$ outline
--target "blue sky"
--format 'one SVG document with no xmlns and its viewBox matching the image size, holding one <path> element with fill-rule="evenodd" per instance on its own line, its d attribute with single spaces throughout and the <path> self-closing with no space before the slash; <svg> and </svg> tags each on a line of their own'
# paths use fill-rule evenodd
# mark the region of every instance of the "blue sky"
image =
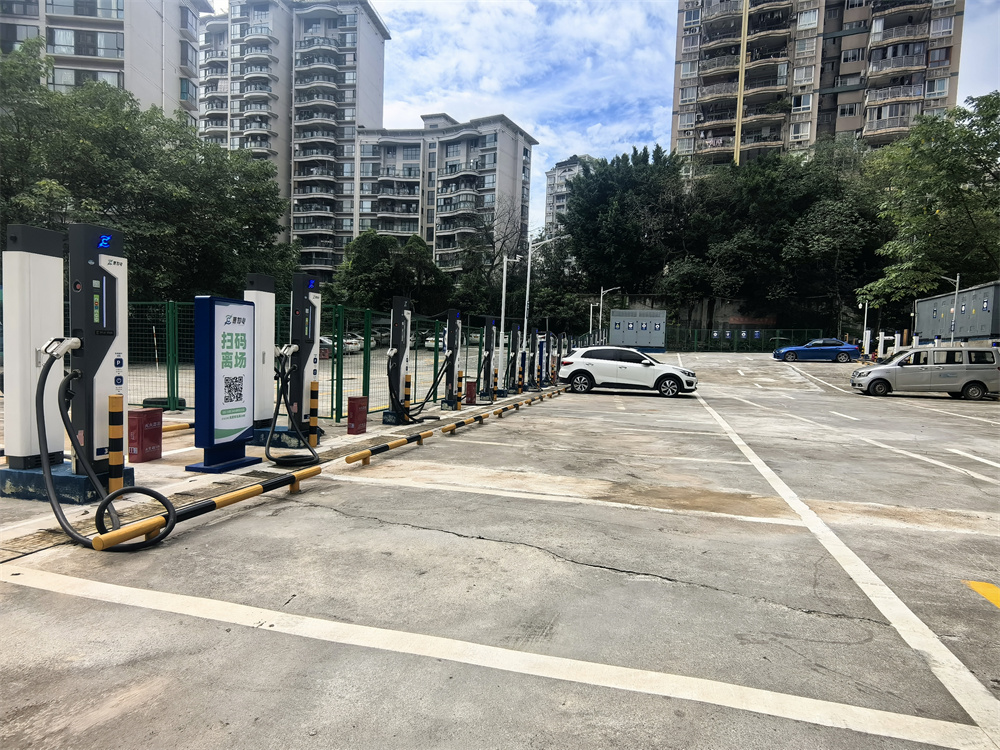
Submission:
<svg viewBox="0 0 1000 750">
<path fill-rule="evenodd" d="M 530 222 L 533 231 L 544 219 L 544 171 L 573 154 L 607 157 L 657 142 L 669 148 L 677 0 L 371 0 L 392 34 L 385 51 L 385 128 L 419 128 L 421 113 L 446 112 L 461 121 L 486 115 L 505 114 L 540 141 L 534 149 Z M 967 0 L 958 100 L 1000 88 L 1000 0 Z"/>
</svg>

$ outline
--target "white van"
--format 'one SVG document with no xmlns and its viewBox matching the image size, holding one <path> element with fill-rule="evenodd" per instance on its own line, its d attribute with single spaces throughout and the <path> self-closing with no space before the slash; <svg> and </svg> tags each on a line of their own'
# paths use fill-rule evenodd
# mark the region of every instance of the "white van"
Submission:
<svg viewBox="0 0 1000 750">
<path fill-rule="evenodd" d="M 883 396 L 894 391 L 945 392 L 952 397 L 979 401 L 988 394 L 1000 392 L 1000 349 L 987 347 L 965 347 L 961 348 L 925 348 L 897 352 L 888 361 L 853 371 L 851 379 L 852 387 L 873 396 Z"/>
</svg>

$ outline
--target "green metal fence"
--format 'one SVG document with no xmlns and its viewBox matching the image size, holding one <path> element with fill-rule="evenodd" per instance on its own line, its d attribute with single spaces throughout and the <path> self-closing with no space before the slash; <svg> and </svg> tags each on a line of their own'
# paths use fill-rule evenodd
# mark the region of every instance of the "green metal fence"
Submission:
<svg viewBox="0 0 1000 750">
<path fill-rule="evenodd" d="M 664 348 L 668 351 L 695 352 L 700 351 L 769 352 L 781 346 L 801 344 L 824 335 L 822 329 L 763 329 L 744 326 L 734 326 L 711 329 L 691 329 L 672 326 L 667 326 L 664 335 Z M 610 343 L 608 332 L 604 331 L 572 338 L 572 345 L 578 347 L 594 345 L 600 343 Z"/>
</svg>

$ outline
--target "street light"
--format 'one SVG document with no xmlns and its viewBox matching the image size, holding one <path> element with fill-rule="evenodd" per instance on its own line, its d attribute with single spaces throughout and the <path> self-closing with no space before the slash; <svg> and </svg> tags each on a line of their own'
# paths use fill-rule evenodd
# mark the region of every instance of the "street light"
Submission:
<svg viewBox="0 0 1000 750">
<path fill-rule="evenodd" d="M 538 242 L 529 241 L 527 260 L 527 272 L 525 302 L 524 315 L 524 325 L 523 329 L 525 338 L 525 342 L 527 342 L 528 328 L 528 318 L 530 291 L 531 273 L 531 262 L 533 249 L 560 239 L 565 239 L 568 235 L 560 235 Z M 536 342 L 532 342 L 533 347 Z"/>
<path fill-rule="evenodd" d="M 501 312 L 500 329 L 499 360 L 504 372 L 504 378 L 506 378 L 506 361 L 504 358 L 504 341 L 505 319 L 506 292 L 507 278 L 507 264 L 511 262 L 517 262 L 521 260 L 523 256 L 517 255 L 508 259 L 505 249 L 503 260 L 502 287 Z M 503 387 L 506 389 L 506 381 Z"/>
<path fill-rule="evenodd" d="M 603 323 L 603 296 L 608 293 L 621 289 L 621 286 L 620 286 L 605 290 L 601 287 L 600 297 L 599 312 L 599 334 Z"/>
<path fill-rule="evenodd" d="M 870 343 L 870 336 L 867 328 L 868 306 L 868 301 L 863 302 L 864 311 L 863 334 L 863 353 L 867 356 Z M 859 303 L 858 308 L 862 309 L 862 303 Z"/>
<path fill-rule="evenodd" d="M 592 315 L 593 307 L 598 305 L 595 303 L 590 303 L 589 320 L 589 334 L 593 334 Z"/>
<path fill-rule="evenodd" d="M 955 284 L 955 292 L 952 313 L 951 332 L 950 343 L 954 344 L 954 339 L 956 327 L 956 320 L 958 309 L 958 298 L 960 279 L 960 275 L 958 272 L 955 279 L 943 276 L 940 276 L 940 278 Z"/>
</svg>

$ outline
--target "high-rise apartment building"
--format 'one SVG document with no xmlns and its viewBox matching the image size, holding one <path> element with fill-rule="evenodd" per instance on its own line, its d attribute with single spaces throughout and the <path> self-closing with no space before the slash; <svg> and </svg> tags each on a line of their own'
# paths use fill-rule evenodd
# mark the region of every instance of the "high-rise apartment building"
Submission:
<svg viewBox="0 0 1000 750">
<path fill-rule="evenodd" d="M 698 155 L 696 166 L 745 160 L 768 150 L 806 150 L 822 135 L 860 137 L 877 146 L 905 135 L 918 114 L 937 114 L 955 105 L 965 0 L 680 0 L 674 90 L 672 149 L 683 155 Z"/>
<path fill-rule="evenodd" d="M 206 0 L 1 0 L 0 5 L 0 51 L 8 53 L 26 39 L 40 36 L 46 39 L 46 53 L 53 58 L 54 66 L 48 85 L 54 90 L 65 92 L 88 81 L 103 81 L 131 92 L 144 108 L 159 106 L 170 116 L 179 109 L 189 113 L 193 123 L 197 108 L 198 64 L 197 60 L 198 14 L 213 12 L 212 2 Z"/>
<path fill-rule="evenodd" d="M 581 172 L 584 163 L 590 162 L 594 159 L 588 155 L 573 155 L 568 159 L 556 163 L 552 170 L 546 171 L 546 185 L 544 229 L 546 236 L 554 236 L 558 231 L 558 221 L 557 216 L 565 211 L 570 190 L 567 182 Z"/>
<path fill-rule="evenodd" d="M 462 241 L 488 225 L 496 241 L 511 253 L 527 239 L 532 147 L 538 142 L 503 114 L 480 118 L 461 123 L 443 112 L 422 116 L 423 128 L 410 130 L 362 128 L 359 137 L 360 148 L 353 168 L 356 181 L 353 219 L 354 236 L 368 229 L 397 236 L 403 241 L 412 234 L 419 234 L 432 248 L 437 265 L 446 270 L 459 270 Z M 351 238 L 336 236 L 335 262 L 342 260 L 342 249 Z"/>
</svg>

